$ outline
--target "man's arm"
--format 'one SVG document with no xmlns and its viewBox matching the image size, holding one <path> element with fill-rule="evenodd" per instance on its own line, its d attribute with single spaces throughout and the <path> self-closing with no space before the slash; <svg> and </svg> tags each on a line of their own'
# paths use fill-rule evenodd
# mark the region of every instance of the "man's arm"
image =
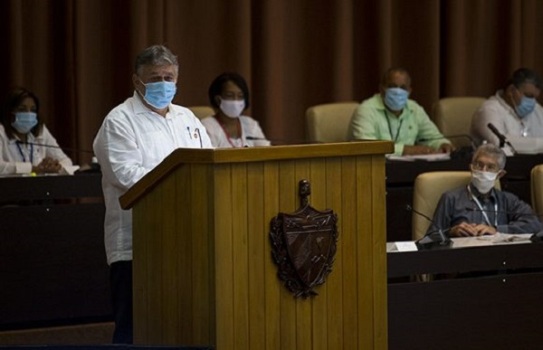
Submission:
<svg viewBox="0 0 543 350">
<path fill-rule="evenodd" d="M 454 148 L 449 140 L 445 138 L 421 106 L 417 104 L 413 107 L 413 111 L 415 114 L 415 120 L 417 121 L 419 132 L 417 136 L 417 140 L 421 140 L 422 143 L 430 147 L 436 151 L 443 152 L 451 152 Z"/>
<path fill-rule="evenodd" d="M 506 204 L 501 206 L 506 210 L 508 224 L 498 225 L 497 230 L 502 233 L 537 233 L 543 229 L 540 219 L 533 211 L 531 207 L 526 203 L 513 194 L 508 192 L 502 192 Z"/>
<path fill-rule="evenodd" d="M 440 198 L 433 215 L 432 222 L 429 227 L 426 233 L 427 235 L 433 233 L 437 232 L 440 230 L 444 231 L 449 228 L 451 223 L 451 219 L 454 213 L 454 203 L 453 198 L 446 193 L 444 193 Z"/>
</svg>

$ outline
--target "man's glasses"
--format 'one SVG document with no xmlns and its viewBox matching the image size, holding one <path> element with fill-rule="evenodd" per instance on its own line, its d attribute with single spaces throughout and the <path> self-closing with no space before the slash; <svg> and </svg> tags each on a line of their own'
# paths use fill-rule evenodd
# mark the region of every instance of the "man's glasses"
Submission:
<svg viewBox="0 0 543 350">
<path fill-rule="evenodd" d="M 495 172 L 499 172 L 500 169 L 498 165 L 494 164 L 488 164 L 478 161 L 476 161 L 471 164 L 473 170 L 484 171 Z"/>
</svg>

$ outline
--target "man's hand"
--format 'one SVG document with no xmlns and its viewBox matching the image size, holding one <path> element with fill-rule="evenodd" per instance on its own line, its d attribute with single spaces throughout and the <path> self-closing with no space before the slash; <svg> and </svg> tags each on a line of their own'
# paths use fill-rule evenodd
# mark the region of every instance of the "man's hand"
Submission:
<svg viewBox="0 0 543 350">
<path fill-rule="evenodd" d="M 62 167 L 58 161 L 58 160 L 48 157 L 46 157 L 37 166 L 33 167 L 33 172 L 42 174 L 45 173 L 59 173 Z"/>
<path fill-rule="evenodd" d="M 450 235 L 454 237 L 468 237 L 472 236 L 493 235 L 497 233 L 496 228 L 488 225 L 480 224 L 475 224 L 463 222 L 453 227 L 450 230 Z"/>
<path fill-rule="evenodd" d="M 449 143 L 443 143 L 439 148 L 440 152 L 445 153 L 450 153 L 454 151 L 455 149 L 454 145 L 453 145 Z"/>
</svg>

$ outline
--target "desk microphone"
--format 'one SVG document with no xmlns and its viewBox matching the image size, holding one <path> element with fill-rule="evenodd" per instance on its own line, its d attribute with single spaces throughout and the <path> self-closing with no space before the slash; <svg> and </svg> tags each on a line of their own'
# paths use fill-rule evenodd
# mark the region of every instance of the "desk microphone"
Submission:
<svg viewBox="0 0 543 350">
<path fill-rule="evenodd" d="M 444 234 L 450 230 L 450 228 L 444 230 L 440 228 L 439 229 L 429 232 L 423 237 L 417 241 L 415 243 L 420 250 L 427 250 L 437 248 L 443 248 L 448 247 L 452 244 L 452 240 Z M 429 221 L 432 225 L 437 226 L 431 218 L 424 214 L 416 210 L 409 205 L 406 205 L 406 210 L 413 212 Z"/>
<path fill-rule="evenodd" d="M 59 149 L 65 151 L 71 151 L 81 153 L 88 153 L 93 154 L 94 152 L 92 151 L 79 149 L 60 147 L 60 146 L 44 144 L 31 142 L 27 142 L 18 140 L 14 141 L 19 145 L 26 145 L 39 146 L 48 148 L 52 148 Z"/>
<path fill-rule="evenodd" d="M 512 145 L 507 139 L 492 123 L 488 123 L 487 126 L 492 132 L 499 140 L 500 144 L 499 145 L 500 148 L 502 148 L 506 145 L 508 145 L 514 153 L 517 153 L 515 149 Z"/>
</svg>

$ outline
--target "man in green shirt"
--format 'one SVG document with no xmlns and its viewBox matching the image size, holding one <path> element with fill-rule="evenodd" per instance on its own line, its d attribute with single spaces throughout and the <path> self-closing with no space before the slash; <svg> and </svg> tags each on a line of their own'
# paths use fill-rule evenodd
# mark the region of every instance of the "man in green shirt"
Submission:
<svg viewBox="0 0 543 350">
<path fill-rule="evenodd" d="M 401 68 L 391 68 L 384 75 L 380 85 L 380 93 L 362 102 L 353 115 L 349 129 L 349 138 L 353 140 L 392 140 L 395 145 L 394 155 L 410 155 L 451 152 L 454 148 L 450 142 L 440 132 L 436 126 L 430 119 L 422 107 L 413 100 L 408 99 L 411 89 L 411 79 L 408 72 Z"/>
</svg>

